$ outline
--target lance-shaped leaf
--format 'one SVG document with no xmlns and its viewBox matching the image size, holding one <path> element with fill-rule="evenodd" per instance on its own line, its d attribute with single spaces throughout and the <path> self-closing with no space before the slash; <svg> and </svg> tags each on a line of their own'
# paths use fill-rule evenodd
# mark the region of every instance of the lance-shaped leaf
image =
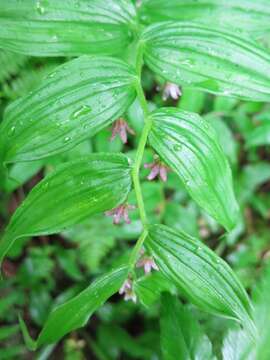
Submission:
<svg viewBox="0 0 270 360">
<path fill-rule="evenodd" d="M 244 30 L 249 33 L 256 35 L 262 34 L 269 31 L 270 13 L 270 3 L 266 0 L 257 0 L 255 1 L 243 0 L 172 0 L 144 0 L 139 10 L 141 20 L 146 23 L 152 23 L 171 20 L 197 21 L 206 24 L 210 24 L 214 27 L 222 25 L 230 28 L 234 28 Z"/>
<path fill-rule="evenodd" d="M 91 316 L 97 309 L 103 305 L 106 300 L 119 290 L 127 275 L 127 267 L 121 267 L 106 274 L 100 277 L 84 290 L 72 299 L 56 307 L 50 314 L 43 328 L 36 341 L 32 340 L 29 335 L 26 326 L 21 318 L 20 321 L 21 326 L 26 343 L 31 350 L 34 350 L 41 345 L 56 342 L 68 333 L 78 328 L 85 326 Z"/>
<path fill-rule="evenodd" d="M 114 208 L 125 201 L 129 192 L 131 187 L 130 166 L 128 160 L 125 155 L 105 154 L 94 154 L 80 160 L 69 162 L 60 167 L 41 181 L 38 185 L 34 187 L 25 200 L 17 209 L 15 213 L 12 217 L 4 235 L 0 242 L 0 262 L 14 242 L 19 237 L 56 233 L 82 221 L 91 215 L 102 212 L 106 210 Z"/>
<path fill-rule="evenodd" d="M 164 22 L 152 25 L 145 30 L 141 40 L 143 44 L 145 61 L 152 70 L 166 79 L 180 85 L 186 85 L 213 93 L 256 101 L 269 101 L 270 97 L 270 53 L 247 38 L 243 37 L 232 31 L 207 27 L 207 26 L 194 23 L 188 23 L 180 22 Z"/>
<path fill-rule="evenodd" d="M 177 298 L 168 294 L 164 294 L 162 297 L 161 314 L 160 324 L 161 328 L 161 348 L 164 360 L 173 360 L 177 359 L 194 360 L 192 359 L 201 360 L 213 360 L 214 358 L 212 351 L 212 346 L 207 336 L 203 332 L 198 322 L 192 315 L 190 310 L 182 305 Z"/>
<path fill-rule="evenodd" d="M 238 219 L 239 213 L 238 205 L 234 196 L 231 171 L 227 160 L 218 142 L 216 133 L 207 120 L 202 118 L 196 114 L 172 108 L 165 108 L 154 111 L 150 116 L 152 120 L 152 126 L 149 138 L 151 144 L 157 152 L 170 167 L 178 174 L 186 188 L 195 201 L 228 230 L 233 228 Z"/>
<path fill-rule="evenodd" d="M 122 115 L 135 98 L 134 84 L 136 79 L 132 69 L 125 63 L 117 59 L 106 57 L 96 57 L 84 56 L 67 63 L 56 69 L 35 91 L 13 103 L 7 109 L 3 122 L 0 127 L 0 139 L 4 148 L 4 162 L 31 160 L 46 157 L 69 149 L 85 139 L 92 136 L 100 130 Z"/>
<path fill-rule="evenodd" d="M 179 232 L 162 225 L 152 225 L 149 229 L 149 233 L 145 245 L 154 258 L 161 272 L 181 290 L 182 294 L 199 307 L 204 310 L 217 314 L 238 320 L 254 335 L 254 325 L 251 319 L 251 315 L 252 311 L 249 299 L 243 287 L 228 264 L 219 257 L 199 240 L 190 236 L 183 232 Z"/>
<path fill-rule="evenodd" d="M 34 56 L 73 56 L 77 55 L 98 53 L 109 54 L 121 53 L 131 41 L 133 36 L 133 30 L 135 26 L 135 8 L 130 0 L 70 0 L 66 1 L 58 0 L 24 0 L 22 1 L 14 0 L 0 2 L 0 47 L 17 52 Z"/>
</svg>

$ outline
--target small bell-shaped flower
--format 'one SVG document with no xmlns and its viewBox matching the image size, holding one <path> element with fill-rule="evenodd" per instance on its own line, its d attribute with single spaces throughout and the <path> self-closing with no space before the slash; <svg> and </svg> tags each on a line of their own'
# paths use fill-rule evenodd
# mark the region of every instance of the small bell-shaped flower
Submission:
<svg viewBox="0 0 270 360">
<path fill-rule="evenodd" d="M 114 122 L 112 130 L 112 134 L 110 140 L 111 141 L 112 141 L 116 138 L 117 134 L 125 145 L 127 143 L 127 139 L 128 133 L 132 135 L 136 135 L 135 134 L 134 130 L 130 128 L 128 124 L 123 118 L 120 118 Z"/>
<path fill-rule="evenodd" d="M 105 212 L 105 215 L 108 216 L 112 216 L 113 218 L 113 222 L 115 225 L 119 224 L 122 218 L 124 218 L 123 219 L 125 223 L 130 224 L 131 222 L 131 220 L 129 218 L 128 211 L 130 210 L 134 210 L 136 207 L 134 205 L 130 205 L 126 203 L 125 203 L 111 210 Z"/>
<path fill-rule="evenodd" d="M 141 258 L 137 261 L 136 266 L 138 268 L 143 267 L 144 269 L 145 274 L 149 274 L 150 273 L 152 269 L 158 271 L 159 271 L 159 269 L 153 258 L 150 256 L 145 255 L 143 249 L 141 252 Z"/>
<path fill-rule="evenodd" d="M 171 98 L 174 100 L 178 100 L 178 99 L 182 94 L 181 90 L 179 86 L 173 83 L 167 82 L 164 88 L 162 98 L 165 101 Z"/>
<path fill-rule="evenodd" d="M 165 182 L 167 181 L 167 177 L 168 167 L 162 162 L 160 160 L 158 156 L 154 156 L 154 162 L 144 164 L 144 168 L 149 169 L 151 169 L 151 171 L 149 175 L 148 174 L 147 179 L 151 181 L 152 180 L 159 176 L 162 181 Z"/>
<path fill-rule="evenodd" d="M 132 300 L 135 304 L 137 300 L 137 297 L 133 290 L 132 280 L 129 278 L 125 280 L 125 281 L 121 287 L 119 291 L 120 296 L 121 295 L 124 295 L 124 299 L 125 301 Z"/>
</svg>

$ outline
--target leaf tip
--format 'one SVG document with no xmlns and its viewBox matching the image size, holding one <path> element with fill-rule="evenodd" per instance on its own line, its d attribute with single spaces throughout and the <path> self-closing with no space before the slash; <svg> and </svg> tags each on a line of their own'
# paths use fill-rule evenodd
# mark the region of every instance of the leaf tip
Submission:
<svg viewBox="0 0 270 360">
<path fill-rule="evenodd" d="M 26 325 L 23 319 L 20 314 L 18 314 L 18 318 L 20 327 L 23 337 L 26 347 L 31 351 L 35 351 L 37 348 L 37 343 L 35 340 L 34 341 L 30 335 Z"/>
</svg>

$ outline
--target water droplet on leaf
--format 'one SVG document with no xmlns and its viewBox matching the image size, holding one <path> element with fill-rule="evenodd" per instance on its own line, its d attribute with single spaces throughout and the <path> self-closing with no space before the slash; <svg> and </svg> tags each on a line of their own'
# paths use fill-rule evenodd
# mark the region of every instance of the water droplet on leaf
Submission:
<svg viewBox="0 0 270 360">
<path fill-rule="evenodd" d="M 57 73 L 57 71 L 55 71 L 51 72 L 48 76 L 48 78 L 53 78 Z"/>
<path fill-rule="evenodd" d="M 49 184 L 50 183 L 46 182 L 42 184 L 42 188 L 45 189 L 47 189 L 49 185 Z"/>
<path fill-rule="evenodd" d="M 8 132 L 8 136 L 10 137 L 14 135 L 15 134 L 15 130 L 16 130 L 15 126 L 12 126 Z"/>
<path fill-rule="evenodd" d="M 36 8 L 39 14 L 42 15 L 45 13 L 45 8 L 42 6 L 41 1 L 38 1 L 36 5 Z"/>
<path fill-rule="evenodd" d="M 174 150 L 176 151 L 180 151 L 182 149 L 182 145 L 178 144 L 175 144 L 173 147 Z"/>
<path fill-rule="evenodd" d="M 85 115 L 91 112 L 92 110 L 92 108 L 91 107 L 87 105 L 83 105 L 83 106 L 73 112 L 71 116 L 71 119 L 75 119 L 83 115 Z"/>
<path fill-rule="evenodd" d="M 58 40 L 58 36 L 57 35 L 53 35 L 52 37 L 52 41 L 55 42 L 59 41 Z"/>
</svg>

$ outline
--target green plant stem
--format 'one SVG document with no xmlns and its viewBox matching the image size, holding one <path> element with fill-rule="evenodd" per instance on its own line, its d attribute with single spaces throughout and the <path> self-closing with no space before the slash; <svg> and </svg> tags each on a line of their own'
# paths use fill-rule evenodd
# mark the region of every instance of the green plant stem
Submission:
<svg viewBox="0 0 270 360">
<path fill-rule="evenodd" d="M 147 218 L 145 210 L 142 192 L 139 175 L 141 165 L 143 157 L 144 151 L 148 136 L 151 126 L 151 122 L 146 122 L 142 132 L 138 147 L 136 154 L 134 166 L 132 171 L 132 175 L 134 187 L 135 192 L 141 220 L 144 228 L 147 227 Z"/>
<path fill-rule="evenodd" d="M 144 242 L 144 241 L 148 234 L 147 230 L 144 230 L 136 243 L 132 251 L 129 261 L 129 268 L 132 270 L 134 267 L 138 257 L 139 253 L 140 250 Z"/>
<path fill-rule="evenodd" d="M 135 158 L 134 166 L 132 172 L 132 176 L 134 188 L 135 193 L 141 221 L 144 229 L 133 250 L 130 259 L 130 268 L 133 268 L 137 259 L 139 252 L 147 235 L 147 219 L 142 192 L 139 175 L 143 157 L 144 152 L 152 122 L 149 116 L 148 117 L 149 112 L 147 103 L 141 83 L 141 74 L 143 62 L 142 51 L 142 45 L 144 44 L 139 44 L 137 50 L 136 70 L 138 77 L 138 81 L 136 84 L 137 95 L 144 114 L 144 126 L 140 138 Z"/>
</svg>

